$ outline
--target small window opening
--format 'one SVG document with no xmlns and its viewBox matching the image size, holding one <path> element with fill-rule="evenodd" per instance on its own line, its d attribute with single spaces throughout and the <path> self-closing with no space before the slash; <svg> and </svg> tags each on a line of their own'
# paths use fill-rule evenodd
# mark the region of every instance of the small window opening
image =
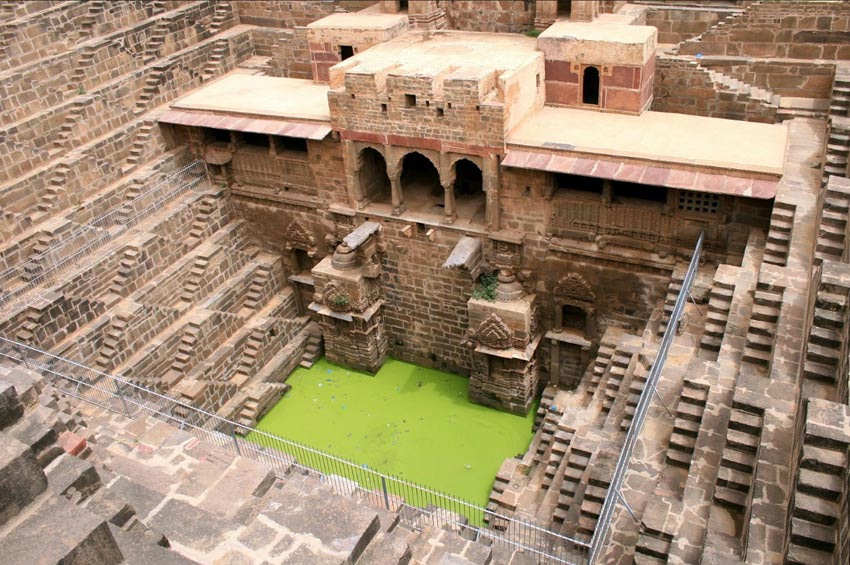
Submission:
<svg viewBox="0 0 850 565">
<path fill-rule="evenodd" d="M 536 74 L 536 86 L 539 87 L 540 87 L 540 73 Z"/>
<path fill-rule="evenodd" d="M 450 109 L 452 108 L 452 103 L 450 102 L 447 103 L 447 108 Z"/>
<path fill-rule="evenodd" d="M 277 330 L 275 327 L 271 327 L 269 331 L 269 336 L 272 337 L 276 337 L 277 335 Z"/>
<path fill-rule="evenodd" d="M 718 214 L 720 203 L 720 199 L 719 195 L 696 192 L 695 191 L 681 190 L 678 195 L 678 209 L 686 212 L 710 214 Z"/>
<path fill-rule="evenodd" d="M 425 106 L 428 107 L 430 107 L 430 101 L 428 100 L 425 101 Z"/>
<path fill-rule="evenodd" d="M 285 136 L 278 136 L 277 138 L 278 148 L 283 151 L 287 151 L 305 153 L 307 152 L 307 140 L 302 138 L 297 138 Z"/>
<path fill-rule="evenodd" d="M 354 52 L 353 46 L 347 45 L 340 45 L 339 50 L 340 48 L 340 59 L 343 61 L 353 56 Z"/>
<path fill-rule="evenodd" d="M 405 94 L 405 106 L 406 108 L 410 108 L 416 106 L 416 96 L 411 94 Z"/>
<path fill-rule="evenodd" d="M 264 134 L 260 134 L 248 132 L 243 132 L 242 134 L 243 140 L 246 145 L 265 148 L 269 148 L 270 144 L 268 135 Z"/>
<path fill-rule="evenodd" d="M 526 186 L 524 191 L 524 195 L 525 197 L 529 197 L 532 195 L 531 188 L 530 186 Z"/>
<path fill-rule="evenodd" d="M 409 1 L 407 0 L 399 0 L 399 11 L 408 11 L 409 5 Z"/>
<path fill-rule="evenodd" d="M 579 330 L 583 333 L 586 330 L 587 316 L 584 310 L 575 306 L 564 304 L 566 305 L 562 305 L 562 328 L 565 329 Z"/>
<path fill-rule="evenodd" d="M 444 115 L 444 110 L 441 108 L 437 108 L 436 113 L 437 117 L 443 117 Z"/>
<path fill-rule="evenodd" d="M 667 200 L 667 189 L 663 187 L 624 182 L 612 181 L 612 191 L 611 198 L 613 203 L 618 204 L 623 204 L 632 203 L 637 204 L 650 202 L 662 205 L 666 204 Z"/>
<path fill-rule="evenodd" d="M 383 103 L 381 105 L 381 112 L 387 113 L 387 104 Z"/>
<path fill-rule="evenodd" d="M 562 173 L 556 173 L 554 176 L 555 189 L 578 191 L 590 194 L 602 195 L 603 191 L 603 179 Z"/>
<path fill-rule="evenodd" d="M 481 106 L 477 105 L 475 107 L 476 112 L 480 112 L 480 107 Z"/>
<path fill-rule="evenodd" d="M 595 105 L 599 105 L 599 97 L 600 79 L 599 70 L 597 67 L 589 66 L 584 69 L 583 74 L 582 101 L 584 104 Z"/>
<path fill-rule="evenodd" d="M 301 249 L 294 249 L 296 267 L 299 273 L 307 273 L 312 270 L 316 263 L 309 255 L 307 252 Z"/>
</svg>

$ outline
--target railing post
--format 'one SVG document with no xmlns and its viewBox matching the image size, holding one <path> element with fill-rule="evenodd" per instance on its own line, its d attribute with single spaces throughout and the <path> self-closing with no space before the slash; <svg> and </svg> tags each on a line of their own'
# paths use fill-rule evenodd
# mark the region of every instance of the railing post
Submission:
<svg viewBox="0 0 850 565">
<path fill-rule="evenodd" d="M 113 381 L 115 384 L 116 390 L 119 397 L 123 406 L 125 414 L 128 418 L 132 418 L 131 414 L 128 407 L 126 400 L 121 390 L 121 381 Z"/>
<path fill-rule="evenodd" d="M 21 346 L 16 346 L 15 348 L 21 356 L 22 360 L 24 364 L 27 369 L 31 369 L 28 363 L 26 355 L 25 350 L 20 347 Z"/>
<path fill-rule="evenodd" d="M 384 499 L 385 505 L 387 510 L 390 510 L 390 505 L 388 495 L 388 491 L 386 482 L 386 478 L 382 475 L 381 474 L 381 479 Z"/>
<path fill-rule="evenodd" d="M 235 424 L 231 423 L 230 428 L 231 437 L 235 446 L 236 451 L 239 456 L 242 456 L 238 441 L 236 437 L 235 430 Z"/>
</svg>

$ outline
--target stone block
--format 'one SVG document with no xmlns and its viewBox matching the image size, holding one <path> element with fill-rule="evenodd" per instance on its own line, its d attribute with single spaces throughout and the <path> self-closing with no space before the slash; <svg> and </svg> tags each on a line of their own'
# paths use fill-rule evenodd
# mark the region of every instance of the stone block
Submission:
<svg viewBox="0 0 850 565">
<path fill-rule="evenodd" d="M 15 388 L 11 383 L 5 382 L 0 382 L 0 430 L 7 428 L 19 420 L 23 415 L 24 411 L 24 407 Z"/>
<path fill-rule="evenodd" d="M 101 481 L 97 472 L 91 463 L 68 454 L 64 453 L 45 468 L 49 489 L 60 495 L 69 495 L 75 490 L 84 500 L 101 487 Z"/>
<path fill-rule="evenodd" d="M 380 520 L 375 512 L 365 507 L 339 503 L 336 497 L 326 492 L 315 492 L 303 496 L 290 490 L 286 498 L 278 497 L 262 511 L 263 516 L 282 526 L 294 534 L 312 534 L 320 541 L 322 548 L 351 562 L 356 562 L 367 546 L 380 529 Z"/>
<path fill-rule="evenodd" d="M 5 523 L 33 500 L 47 488 L 47 479 L 32 451 L 28 446 L 8 435 L 0 433 L 0 524 Z"/>
<path fill-rule="evenodd" d="M 7 431 L 7 433 L 29 447 L 37 456 L 42 452 L 55 443 L 57 438 L 55 431 L 38 415 L 33 412 L 28 415 Z"/>
<path fill-rule="evenodd" d="M 92 513 L 106 520 L 111 524 L 121 527 L 125 526 L 135 515 L 135 510 L 129 502 L 109 488 L 100 488 L 82 504 L 83 506 Z"/>
<path fill-rule="evenodd" d="M 57 563 L 68 565 L 109 565 L 122 563 L 124 559 L 112 535 L 106 522 L 63 498 L 56 497 L 45 501 L 33 513 L 14 528 L 0 543 L 0 555 L 10 563 L 19 563 L 51 565 Z"/>
</svg>

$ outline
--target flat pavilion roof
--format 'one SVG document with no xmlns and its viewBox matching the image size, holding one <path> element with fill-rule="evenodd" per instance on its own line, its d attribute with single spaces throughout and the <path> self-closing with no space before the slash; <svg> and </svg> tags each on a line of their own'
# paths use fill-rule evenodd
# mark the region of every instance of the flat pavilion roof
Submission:
<svg viewBox="0 0 850 565">
<path fill-rule="evenodd" d="M 500 34 L 475 32 L 435 31 L 427 32 L 413 31 L 372 47 L 343 62 L 345 72 L 372 73 L 391 67 L 391 75 L 420 75 L 433 76 L 451 68 L 453 72 L 468 73 L 477 76 L 488 72 L 520 69 L 542 55 L 537 49 L 537 40 L 520 34 Z"/>
<path fill-rule="evenodd" d="M 548 106 L 527 118 L 512 132 L 507 141 L 507 146 L 527 146 L 573 153 L 651 161 L 659 167 L 665 164 L 682 165 L 688 167 L 725 169 L 735 176 L 782 175 L 785 158 L 788 133 L 786 126 L 659 112 L 645 112 L 638 116 Z"/>
<path fill-rule="evenodd" d="M 330 122 L 330 116 L 327 95 L 329 89 L 327 85 L 316 84 L 311 80 L 274 77 L 240 74 L 232 74 L 188 95 L 172 104 L 171 108 L 179 110 L 209 112 L 243 117 L 276 118 L 291 120 Z"/>
</svg>

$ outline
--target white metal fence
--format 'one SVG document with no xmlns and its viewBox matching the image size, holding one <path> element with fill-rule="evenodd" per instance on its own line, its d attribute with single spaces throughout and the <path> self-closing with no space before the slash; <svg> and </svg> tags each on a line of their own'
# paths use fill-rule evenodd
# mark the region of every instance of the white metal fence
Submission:
<svg viewBox="0 0 850 565">
<path fill-rule="evenodd" d="M 133 418 L 146 415 L 158 418 L 191 432 L 201 439 L 268 465 L 279 477 L 284 478 L 294 473 L 310 474 L 329 484 L 339 493 L 355 494 L 373 504 L 398 513 L 405 524 L 416 530 L 427 526 L 450 527 L 469 539 L 477 540 L 509 551 L 522 550 L 539 562 L 584 565 L 589 563 L 590 545 L 516 518 L 504 516 L 480 506 L 392 475 L 378 472 L 367 467 L 268 432 L 252 429 L 113 376 L 12 340 L 0 337 L 0 360 L 22 365 L 49 378 L 53 386 L 71 396 Z"/>
<path fill-rule="evenodd" d="M 31 290 L 53 279 L 56 274 L 137 225 L 146 218 L 159 211 L 172 200 L 198 185 L 207 175 L 206 164 L 200 160 L 195 160 L 132 199 L 95 218 L 86 224 L 81 225 L 62 235 L 61 239 L 36 255 L 29 258 L 26 263 L 9 268 L 0 273 L 0 306 L 5 309 L 17 307 L 22 300 L 22 296 Z"/>
</svg>

